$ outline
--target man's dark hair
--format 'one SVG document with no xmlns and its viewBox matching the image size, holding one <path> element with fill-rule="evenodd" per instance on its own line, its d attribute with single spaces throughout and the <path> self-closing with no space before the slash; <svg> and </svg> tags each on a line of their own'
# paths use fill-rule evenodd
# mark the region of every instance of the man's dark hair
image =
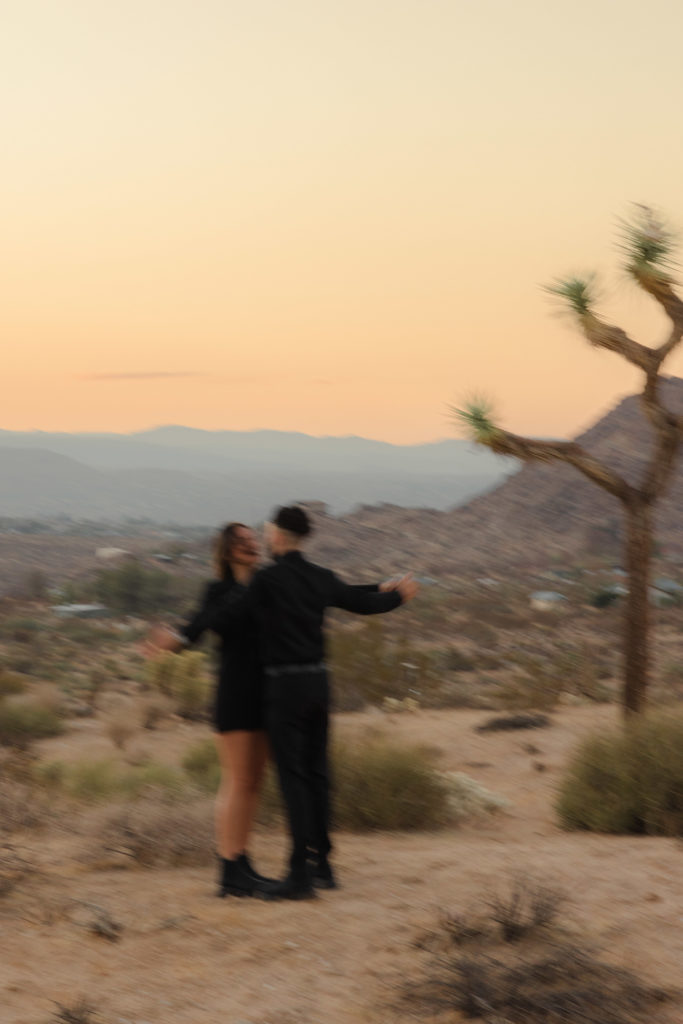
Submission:
<svg viewBox="0 0 683 1024">
<path fill-rule="evenodd" d="M 281 529 L 295 535 L 303 537 L 309 535 L 312 530 L 310 519 L 305 510 L 299 506 L 282 506 L 276 510 L 272 520 L 275 525 Z"/>
</svg>

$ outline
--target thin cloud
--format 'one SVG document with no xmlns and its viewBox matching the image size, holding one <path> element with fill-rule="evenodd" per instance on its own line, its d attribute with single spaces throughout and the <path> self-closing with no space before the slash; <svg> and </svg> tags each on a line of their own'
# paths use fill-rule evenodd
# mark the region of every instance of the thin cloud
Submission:
<svg viewBox="0 0 683 1024">
<path fill-rule="evenodd" d="M 133 372 L 131 373 L 110 373 L 86 375 L 80 379 L 91 381 L 108 381 L 168 379 L 174 379 L 206 376 L 206 374 L 194 372 Z"/>
</svg>

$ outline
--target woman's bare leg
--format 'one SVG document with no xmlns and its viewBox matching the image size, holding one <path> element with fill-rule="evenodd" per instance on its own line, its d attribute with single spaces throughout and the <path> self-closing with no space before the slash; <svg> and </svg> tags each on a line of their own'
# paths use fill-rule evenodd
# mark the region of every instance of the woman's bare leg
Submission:
<svg viewBox="0 0 683 1024">
<path fill-rule="evenodd" d="M 262 780 L 268 753 L 266 733 L 262 731 L 236 730 L 215 735 L 221 770 L 221 783 L 216 797 L 215 812 L 216 838 L 219 856 L 231 861 L 245 851 L 259 798 Z"/>
</svg>

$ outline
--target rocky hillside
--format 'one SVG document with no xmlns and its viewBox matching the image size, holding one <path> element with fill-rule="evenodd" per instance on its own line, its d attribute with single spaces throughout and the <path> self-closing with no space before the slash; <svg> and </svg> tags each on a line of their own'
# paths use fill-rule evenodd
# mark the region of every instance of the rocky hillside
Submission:
<svg viewBox="0 0 683 1024">
<path fill-rule="evenodd" d="M 327 520 L 320 534 L 318 554 L 331 560 L 379 567 L 389 564 L 434 576 L 458 571 L 463 567 L 486 569 L 502 564 L 533 564 L 589 552 L 608 554 L 620 559 L 621 508 L 618 501 L 588 481 L 574 468 L 560 464 L 526 464 L 499 487 L 455 510 L 443 512 L 387 506 L 364 507 L 342 520 Z M 630 396 L 577 439 L 587 450 L 635 483 L 652 449 L 653 433 L 643 414 L 638 396 Z M 673 483 L 658 512 L 658 543 L 666 555 L 683 560 L 683 533 L 680 510 L 683 504 L 683 463 L 679 463 Z M 683 414 L 683 379 L 667 380 L 664 393 L 669 407 Z"/>
</svg>

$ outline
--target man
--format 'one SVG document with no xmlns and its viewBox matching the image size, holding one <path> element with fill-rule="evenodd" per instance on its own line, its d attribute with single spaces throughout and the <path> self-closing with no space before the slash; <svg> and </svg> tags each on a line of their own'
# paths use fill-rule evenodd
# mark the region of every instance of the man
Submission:
<svg viewBox="0 0 683 1024">
<path fill-rule="evenodd" d="M 379 586 L 347 586 L 332 572 L 304 559 L 301 547 L 312 528 L 307 513 L 298 506 L 281 507 L 266 528 L 266 541 L 275 562 L 256 574 L 242 600 L 228 599 L 221 612 L 223 625 L 240 614 L 255 614 L 259 625 L 262 658 L 265 669 L 265 720 L 287 812 L 291 841 L 288 875 L 283 880 L 262 886 L 260 895 L 270 899 L 303 899 L 315 896 L 314 885 L 333 889 L 336 883 L 329 861 L 329 787 L 327 758 L 329 690 L 322 628 L 327 607 L 336 607 L 360 614 L 375 614 L 389 611 L 414 598 L 418 585 L 410 578 Z M 221 630 L 221 617 L 216 618 L 215 629 Z"/>
</svg>

